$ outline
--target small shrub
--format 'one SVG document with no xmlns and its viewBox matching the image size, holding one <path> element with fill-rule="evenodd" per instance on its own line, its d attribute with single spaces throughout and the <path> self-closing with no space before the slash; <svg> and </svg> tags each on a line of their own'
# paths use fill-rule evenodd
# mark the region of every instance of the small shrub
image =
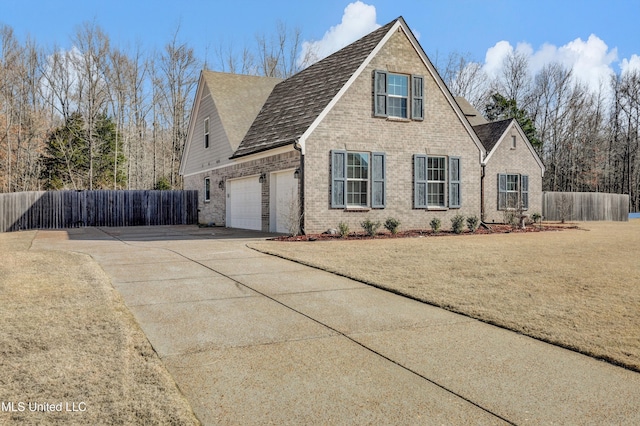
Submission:
<svg viewBox="0 0 640 426">
<path fill-rule="evenodd" d="M 509 225 L 513 227 L 517 227 L 518 223 L 518 216 L 516 211 L 514 210 L 507 210 L 503 211 L 503 223 Z"/>
<path fill-rule="evenodd" d="M 381 223 L 379 222 L 374 222 L 367 218 L 367 219 L 362 222 L 361 223 L 362 228 L 366 231 L 365 232 L 368 236 L 372 236 L 376 235 L 377 231 L 381 225 Z"/>
<path fill-rule="evenodd" d="M 430 224 L 429 224 L 431 228 L 434 233 L 438 233 L 441 227 L 441 223 L 440 219 L 436 218 L 433 218 L 430 222 Z"/>
<path fill-rule="evenodd" d="M 463 232 L 464 227 L 465 217 L 459 214 L 458 214 L 451 218 L 452 230 L 454 233 L 459 234 Z"/>
<path fill-rule="evenodd" d="M 348 224 L 344 222 L 340 222 L 338 225 L 338 232 L 341 238 L 345 238 L 348 236 L 349 232 L 349 228 Z"/>
<path fill-rule="evenodd" d="M 531 219 L 536 223 L 540 221 L 542 217 L 540 213 L 539 213 L 536 212 L 531 215 Z"/>
<path fill-rule="evenodd" d="M 475 232 L 480 224 L 479 220 L 477 216 L 471 216 L 466 219 L 467 227 L 468 228 L 470 232 Z"/>
<path fill-rule="evenodd" d="M 401 222 L 397 219 L 389 217 L 386 221 L 385 220 L 384 226 L 392 235 L 396 235 L 397 234 L 400 223 Z"/>
</svg>

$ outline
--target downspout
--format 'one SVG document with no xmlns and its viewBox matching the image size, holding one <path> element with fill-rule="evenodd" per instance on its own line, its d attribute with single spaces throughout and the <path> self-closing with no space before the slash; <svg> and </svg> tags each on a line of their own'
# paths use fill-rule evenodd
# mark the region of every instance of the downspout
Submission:
<svg viewBox="0 0 640 426">
<path fill-rule="evenodd" d="M 481 164 L 481 186 L 480 190 L 481 194 L 481 222 L 484 223 L 485 221 L 485 194 L 484 187 L 485 169 L 486 165 L 485 164 Z"/>
<path fill-rule="evenodd" d="M 293 142 L 293 148 L 299 152 L 300 154 L 299 179 L 299 190 L 300 222 L 300 232 L 303 236 L 305 234 L 304 223 L 304 160 L 304 156 L 302 153 L 302 148 L 299 142 L 300 137 Z"/>
</svg>

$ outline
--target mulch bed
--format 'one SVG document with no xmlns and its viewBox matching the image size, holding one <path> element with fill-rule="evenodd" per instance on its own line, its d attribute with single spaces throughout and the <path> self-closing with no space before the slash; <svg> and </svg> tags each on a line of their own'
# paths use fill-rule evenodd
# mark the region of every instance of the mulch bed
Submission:
<svg viewBox="0 0 640 426">
<path fill-rule="evenodd" d="M 359 240 L 382 239 L 433 237 L 464 235 L 500 234 L 511 233 L 523 233 L 553 231 L 560 231 L 566 229 L 579 229 L 577 225 L 573 224 L 557 224 L 529 225 L 524 228 L 514 227 L 510 225 L 498 224 L 489 224 L 480 227 L 473 233 L 467 230 L 460 234 L 456 234 L 451 231 L 446 230 L 435 233 L 431 230 L 410 230 L 398 232 L 395 236 L 388 232 L 382 232 L 378 233 L 374 236 L 369 236 L 362 232 L 351 232 L 348 236 L 343 238 L 338 234 L 325 233 L 319 234 L 310 234 L 294 236 L 281 236 L 268 239 L 274 241 L 296 242 L 301 241 L 305 242 L 312 241 L 328 241 L 335 240 L 339 241 L 350 240 Z"/>
</svg>

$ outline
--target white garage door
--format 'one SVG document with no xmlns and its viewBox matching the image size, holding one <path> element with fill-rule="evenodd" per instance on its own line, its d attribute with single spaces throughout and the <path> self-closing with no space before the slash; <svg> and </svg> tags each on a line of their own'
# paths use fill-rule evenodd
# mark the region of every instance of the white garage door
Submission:
<svg viewBox="0 0 640 426">
<path fill-rule="evenodd" d="M 291 226 L 295 226 L 296 222 L 299 223 L 298 207 L 299 203 L 298 198 L 298 181 L 294 177 L 294 170 L 290 170 L 271 174 L 270 185 L 270 232 L 291 233 L 292 231 Z"/>
<path fill-rule="evenodd" d="M 227 181 L 227 195 L 226 212 L 227 226 L 235 228 L 258 230 L 262 230 L 261 209 L 261 184 L 257 175 L 249 178 L 236 179 Z"/>
</svg>

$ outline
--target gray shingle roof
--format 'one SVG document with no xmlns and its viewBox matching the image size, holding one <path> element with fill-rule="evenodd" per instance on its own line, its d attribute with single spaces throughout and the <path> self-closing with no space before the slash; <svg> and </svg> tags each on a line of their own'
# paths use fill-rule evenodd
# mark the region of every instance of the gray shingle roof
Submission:
<svg viewBox="0 0 640 426">
<path fill-rule="evenodd" d="M 473 128 L 486 150 L 490 152 L 511 123 L 513 119 L 506 119 L 504 120 L 496 121 L 481 125 L 473 126 Z"/>
<path fill-rule="evenodd" d="M 304 133 L 340 90 L 392 27 L 398 18 L 311 66 L 276 85 L 246 134 L 232 158 L 240 157 L 293 143 L 298 138 Z"/>
<path fill-rule="evenodd" d="M 233 74 L 203 70 L 202 75 L 208 87 L 233 151 L 237 148 L 266 100 L 276 84 L 282 81 L 282 79 L 256 76 Z"/>
<path fill-rule="evenodd" d="M 459 106 L 462 111 L 465 115 L 472 126 L 487 124 L 488 122 L 482 114 L 472 105 L 463 97 L 457 95 L 454 99 Z"/>
</svg>

